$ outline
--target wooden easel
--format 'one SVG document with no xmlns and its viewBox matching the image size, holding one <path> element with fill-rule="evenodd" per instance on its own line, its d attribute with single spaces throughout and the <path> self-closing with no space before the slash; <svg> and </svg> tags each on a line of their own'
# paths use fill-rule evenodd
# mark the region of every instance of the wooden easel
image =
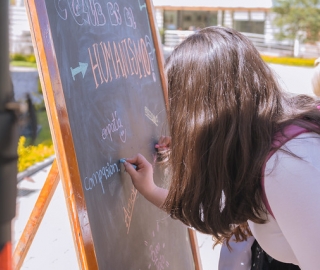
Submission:
<svg viewBox="0 0 320 270">
<path fill-rule="evenodd" d="M 59 173 L 56 161 L 54 161 L 51 167 L 50 171 L 36 202 L 34 207 L 31 213 L 28 221 L 14 251 L 13 255 L 13 259 L 14 269 L 20 269 L 31 245 L 43 218 L 54 193 L 59 182 Z"/>
<path fill-rule="evenodd" d="M 20 268 L 31 244 L 57 186 L 58 182 L 61 176 L 74 242 L 76 247 L 78 262 L 81 269 L 86 269 L 93 270 L 98 269 L 98 263 L 93 241 L 92 233 L 88 219 L 79 218 L 79 214 L 87 216 L 87 207 L 85 199 L 83 186 L 81 180 L 74 142 L 65 100 L 58 64 L 55 58 L 56 57 L 50 37 L 51 33 L 50 24 L 47 15 L 47 8 L 44 0 L 25 0 L 30 22 L 32 26 L 32 33 L 33 43 L 35 44 L 38 67 L 41 81 L 44 92 L 44 98 L 57 159 L 53 164 L 45 183 L 14 253 L 14 262 L 16 270 Z M 145 0 L 145 4 L 141 5 L 139 0 L 140 10 L 145 9 L 148 15 L 152 37 L 154 41 L 155 53 L 158 60 L 158 68 L 161 69 L 160 74 L 161 85 L 166 87 L 166 82 L 163 71 L 163 58 L 155 26 L 151 0 Z M 195 230 L 188 229 L 188 232 L 195 269 L 201 270 L 201 265 Z M 163 95 L 167 106 L 167 92 L 163 89 Z"/>
</svg>

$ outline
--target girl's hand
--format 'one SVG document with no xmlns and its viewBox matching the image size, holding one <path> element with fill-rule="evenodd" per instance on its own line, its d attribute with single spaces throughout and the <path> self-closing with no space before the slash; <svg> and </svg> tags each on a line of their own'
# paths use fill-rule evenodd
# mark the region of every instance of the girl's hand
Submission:
<svg viewBox="0 0 320 270">
<path fill-rule="evenodd" d="M 155 145 L 155 148 L 159 150 L 157 151 L 162 151 L 169 150 L 171 146 L 171 137 L 169 136 L 161 136 L 158 142 L 159 143 Z"/>
<path fill-rule="evenodd" d="M 149 201 L 158 207 L 162 206 L 167 196 L 168 192 L 166 189 L 162 189 L 155 185 L 153 178 L 153 169 L 151 164 L 147 161 L 143 155 L 139 154 L 131 158 L 124 159 L 126 162 L 124 164 L 126 170 L 130 176 L 133 184 L 138 191 Z M 135 168 L 130 164 L 133 164 L 138 167 Z"/>
<path fill-rule="evenodd" d="M 156 187 L 156 186 L 153 179 L 153 169 L 151 164 L 147 161 L 143 155 L 139 154 L 137 154 L 137 155 L 131 158 L 127 158 L 125 163 L 124 164 L 126 170 L 131 177 L 133 184 L 138 191 L 144 196 L 147 197 Z M 136 170 L 131 164 L 133 164 L 137 166 Z"/>
</svg>

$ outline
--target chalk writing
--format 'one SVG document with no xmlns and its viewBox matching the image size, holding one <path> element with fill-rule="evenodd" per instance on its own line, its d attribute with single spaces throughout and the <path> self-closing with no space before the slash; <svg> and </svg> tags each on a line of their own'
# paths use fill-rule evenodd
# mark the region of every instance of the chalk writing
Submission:
<svg viewBox="0 0 320 270">
<path fill-rule="evenodd" d="M 136 22 L 135 22 L 132 10 L 130 7 L 128 8 L 125 7 L 124 10 L 125 19 L 126 25 L 129 27 L 133 27 L 131 28 L 136 29 Z"/>
<path fill-rule="evenodd" d="M 161 252 L 160 244 L 158 243 L 154 246 L 150 245 L 149 248 L 149 250 L 151 254 L 151 258 L 153 263 L 156 267 L 157 270 L 162 270 L 168 267 L 169 267 L 169 263 L 166 260 L 163 254 L 159 253 Z"/>
<path fill-rule="evenodd" d="M 110 160 L 110 164 L 108 161 L 106 165 L 107 166 L 105 166 L 93 173 L 91 177 L 85 177 L 84 181 L 84 186 L 87 191 L 94 189 L 96 186 L 100 184 L 103 194 L 105 193 L 104 187 L 103 184 L 103 180 L 106 180 L 114 175 L 115 173 L 120 172 L 120 170 L 117 165 L 116 163 L 111 164 L 111 158 Z"/>
<path fill-rule="evenodd" d="M 128 201 L 127 207 L 123 207 L 124 213 L 124 220 L 126 225 L 127 231 L 127 235 L 129 232 L 130 227 L 133 211 L 137 194 L 137 188 L 136 190 L 133 186 L 132 188 L 130 197 Z"/>
<path fill-rule="evenodd" d="M 88 65 L 87 63 L 83 63 L 79 62 L 79 66 L 75 68 L 70 67 L 72 76 L 74 81 L 75 79 L 75 75 L 79 74 L 77 73 L 82 73 L 82 75 L 83 79 L 86 72 Z"/>
<path fill-rule="evenodd" d="M 154 82 L 156 82 L 156 76 L 154 70 L 154 65 L 155 53 L 155 49 L 153 47 L 150 39 L 149 36 L 146 35 L 145 37 L 146 47 L 149 49 L 147 49 L 149 54 L 149 58 L 152 71 L 152 74 Z"/>
<path fill-rule="evenodd" d="M 100 5 L 97 0 L 54 0 L 56 10 L 60 18 L 64 20 L 68 20 L 68 11 L 70 12 L 75 22 L 79 25 L 83 25 L 102 26 L 106 24 L 106 18 L 104 14 Z"/>
<path fill-rule="evenodd" d="M 154 115 L 145 105 L 145 114 L 157 127 L 158 125 L 158 116 Z"/>
<path fill-rule="evenodd" d="M 116 79 L 122 78 L 120 77 L 126 78 L 129 76 L 138 76 L 140 79 L 151 75 L 151 68 L 150 64 L 151 62 L 149 56 L 153 50 L 148 36 L 145 36 L 145 39 L 141 38 L 135 41 L 130 38 L 126 38 L 118 42 L 107 42 L 94 43 L 88 50 L 93 75 L 96 88 L 98 88 L 101 84 L 111 82 L 114 75 Z M 147 42 L 148 48 L 146 45 Z"/>
<path fill-rule="evenodd" d="M 112 118 L 111 123 L 107 124 L 105 128 L 102 129 L 102 139 L 104 140 L 109 137 L 112 142 L 112 134 L 118 131 L 119 131 L 119 136 L 122 142 L 125 143 L 126 141 L 126 130 L 123 126 L 120 118 L 118 116 L 117 118 L 117 113 L 116 110 L 113 114 L 112 112 Z"/>
<path fill-rule="evenodd" d="M 162 246 L 159 242 L 154 245 L 150 244 L 146 241 L 144 241 L 145 247 L 146 245 L 149 249 L 151 260 L 153 262 L 148 265 L 148 269 L 151 269 L 152 263 L 156 268 L 158 270 L 164 270 L 164 269 L 169 267 L 169 262 L 168 262 L 163 254 L 163 250 L 165 249 L 165 243 L 162 244 Z M 157 232 L 159 232 L 159 226 L 157 221 Z M 155 236 L 155 232 L 153 230 L 152 234 L 154 238 Z"/>
<path fill-rule="evenodd" d="M 115 26 L 123 24 L 122 23 L 122 19 L 119 11 L 119 7 L 117 3 L 116 2 L 113 4 L 110 2 L 108 2 L 107 5 L 109 15 L 110 23 Z"/>
<path fill-rule="evenodd" d="M 142 5 L 140 4 L 140 0 L 138 0 L 140 9 L 141 10 L 144 8 L 146 8 L 146 4 L 145 3 Z"/>
<path fill-rule="evenodd" d="M 149 57 L 152 73 L 153 80 L 154 82 L 158 79 L 156 79 L 156 75 L 154 71 L 154 64 L 153 62 L 155 58 L 155 50 L 152 46 L 152 44 L 150 39 L 146 34 L 145 38 L 146 44 L 147 49 L 148 47 Z"/>
</svg>

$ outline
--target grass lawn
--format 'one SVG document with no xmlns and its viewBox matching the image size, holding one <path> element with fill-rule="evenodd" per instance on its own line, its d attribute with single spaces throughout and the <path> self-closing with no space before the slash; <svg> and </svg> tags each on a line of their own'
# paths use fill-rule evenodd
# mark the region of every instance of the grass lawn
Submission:
<svg viewBox="0 0 320 270">
<path fill-rule="evenodd" d="M 11 61 L 10 64 L 11 66 L 20 67 L 28 67 L 37 68 L 37 67 L 36 63 L 34 63 L 23 61 Z"/>
<path fill-rule="evenodd" d="M 52 139 L 48 121 L 46 110 L 42 109 L 44 110 L 38 110 L 37 113 L 37 117 L 38 125 L 42 126 L 41 127 L 41 129 L 36 138 L 34 145 L 44 144 L 45 145 L 51 145 L 52 143 Z M 27 138 L 26 143 L 26 145 L 30 145 L 30 138 Z"/>
<path fill-rule="evenodd" d="M 41 129 L 37 135 L 34 145 L 44 144 L 45 145 L 51 145 L 52 143 L 52 139 L 49 126 L 46 110 L 44 109 L 41 109 L 37 110 L 37 119 L 38 123 L 41 127 Z M 36 63 L 26 61 L 18 60 L 12 60 L 14 61 L 10 61 L 10 65 L 16 67 L 24 67 L 37 68 L 37 67 Z M 26 146 L 30 145 L 31 141 L 30 138 L 26 138 Z"/>
<path fill-rule="evenodd" d="M 52 144 L 52 139 L 48 121 L 46 110 L 39 110 L 37 113 L 38 126 L 39 124 L 42 127 L 35 141 L 36 146 L 37 145 L 40 143 L 45 144 L 47 145 Z"/>
</svg>

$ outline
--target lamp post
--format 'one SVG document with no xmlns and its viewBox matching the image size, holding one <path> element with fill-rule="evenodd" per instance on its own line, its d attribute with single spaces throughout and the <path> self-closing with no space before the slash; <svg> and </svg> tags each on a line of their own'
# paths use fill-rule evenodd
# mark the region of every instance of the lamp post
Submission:
<svg viewBox="0 0 320 270">
<path fill-rule="evenodd" d="M 16 114 L 12 82 L 11 80 L 9 66 L 9 33 L 8 29 L 9 21 L 9 1 L 1 1 L 0 8 L 0 94 L 0 270 L 6 270 L 12 268 L 11 260 L 12 256 L 11 239 L 11 222 L 15 215 L 16 202 L 17 170 L 17 147 L 19 134 L 18 127 L 18 120 Z"/>
</svg>

